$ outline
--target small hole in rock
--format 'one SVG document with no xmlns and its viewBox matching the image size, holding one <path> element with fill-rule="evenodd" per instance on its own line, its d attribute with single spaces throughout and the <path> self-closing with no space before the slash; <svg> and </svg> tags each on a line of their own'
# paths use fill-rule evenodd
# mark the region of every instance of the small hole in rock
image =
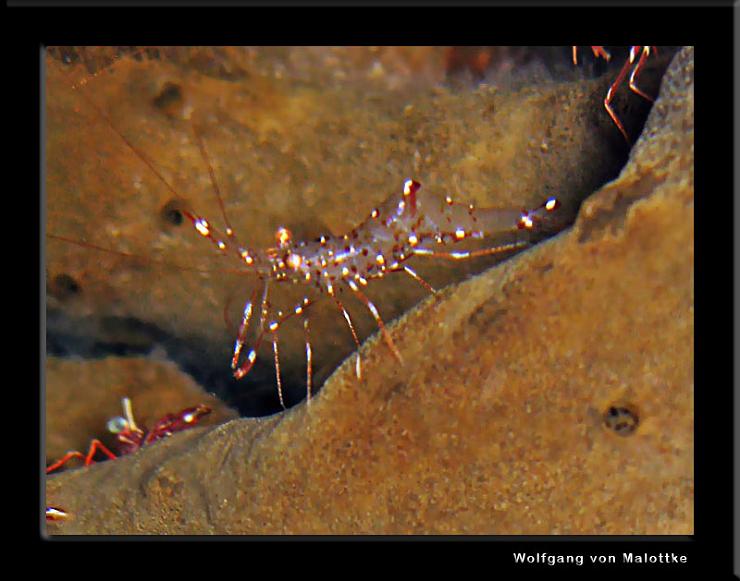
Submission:
<svg viewBox="0 0 740 581">
<path fill-rule="evenodd" d="M 179 200 L 171 200 L 163 206 L 160 212 L 160 216 L 163 223 L 166 227 L 179 226 L 184 222 L 184 213 L 183 215 L 184 204 Z"/>
<path fill-rule="evenodd" d="M 639 425 L 639 416 L 635 408 L 629 405 L 613 405 L 608 407 L 603 416 L 606 427 L 612 430 L 620 436 L 627 436 L 633 434 Z"/>
<path fill-rule="evenodd" d="M 51 294 L 60 300 L 68 299 L 80 293 L 81 290 L 79 285 L 76 280 L 67 274 L 58 274 L 52 279 L 50 288 Z"/>
<path fill-rule="evenodd" d="M 80 286 L 74 278 L 67 274 L 60 274 L 55 276 L 51 282 L 50 291 L 53 296 L 61 300 L 68 299 L 80 293 L 81 289 Z"/>
<path fill-rule="evenodd" d="M 183 95 L 181 87 L 177 83 L 167 82 L 153 99 L 152 102 L 155 107 L 169 116 L 177 116 L 182 105 L 183 99 Z"/>
</svg>

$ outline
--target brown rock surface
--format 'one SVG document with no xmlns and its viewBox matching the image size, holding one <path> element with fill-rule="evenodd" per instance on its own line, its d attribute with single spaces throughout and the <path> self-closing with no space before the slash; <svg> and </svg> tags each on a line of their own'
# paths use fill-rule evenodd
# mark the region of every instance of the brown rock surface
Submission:
<svg viewBox="0 0 740 581">
<path fill-rule="evenodd" d="M 425 301 L 391 327 L 406 364 L 398 367 L 377 335 L 362 346 L 365 378 L 358 384 L 351 359 L 340 367 L 310 406 L 300 405 L 276 417 L 235 420 L 214 429 L 194 429 L 125 458 L 57 476 L 47 481 L 47 502 L 71 511 L 72 519 L 49 530 L 54 533 L 304 533 L 687 534 L 693 533 L 693 51 L 685 48 L 673 62 L 644 132 L 621 176 L 593 195 L 583 207 L 573 228 L 497 267 Z"/>
</svg>

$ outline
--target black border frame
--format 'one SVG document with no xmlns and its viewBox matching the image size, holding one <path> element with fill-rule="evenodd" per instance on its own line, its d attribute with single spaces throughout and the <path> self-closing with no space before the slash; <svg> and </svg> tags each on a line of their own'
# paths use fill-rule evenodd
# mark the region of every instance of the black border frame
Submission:
<svg viewBox="0 0 740 581">
<path fill-rule="evenodd" d="M 397 44 L 569 44 L 594 37 L 613 45 L 634 38 L 636 28 L 661 45 L 692 45 L 696 47 L 696 189 L 706 194 L 696 197 L 696 296 L 695 383 L 695 534 L 690 537 L 456 537 L 240 537 L 236 539 L 267 541 L 312 541 L 307 551 L 320 552 L 325 541 L 342 541 L 341 555 L 364 553 L 364 541 L 381 542 L 383 552 L 391 552 L 419 572 L 431 563 L 440 573 L 446 565 L 461 573 L 466 563 L 485 565 L 485 574 L 544 572 L 680 577 L 716 570 L 718 579 L 732 574 L 733 455 L 732 433 L 733 395 L 729 388 L 733 372 L 733 278 L 733 198 L 725 193 L 732 191 L 733 49 L 733 10 L 729 4 L 719 8 L 697 8 L 664 1 L 651 6 L 602 8 L 576 6 L 549 8 L 489 6 L 450 8 L 414 1 L 393 9 L 306 7 L 285 9 L 290 2 L 280 1 L 278 11 L 258 6 L 206 9 L 179 2 L 160 2 L 180 9 L 153 8 L 132 10 L 102 6 L 103 2 L 76 2 L 99 5 L 97 9 L 16 7 L 8 11 L 6 54 L 12 68 L 6 90 L 15 98 L 14 120 L 22 146 L 13 149 L 16 160 L 29 160 L 20 188 L 6 190 L 14 200 L 31 200 L 31 208 L 5 215 L 41 216 L 41 104 L 40 49 L 47 44 Z M 686 566 L 634 566 L 584 567 L 515 566 L 510 553 L 520 551 L 585 554 L 633 552 L 675 552 L 688 555 Z M 45 542 L 38 527 L 38 431 L 25 423 L 21 436 L 13 435 L 23 453 L 22 481 L 12 488 L 31 492 L 31 538 L 40 541 L 50 561 L 65 560 L 71 548 L 64 541 L 104 540 L 75 537 Z M 33 283 L 38 293 L 28 292 L 29 298 L 42 296 L 42 265 L 24 257 L 18 278 Z M 97 562 L 98 556 L 122 557 L 119 545 L 103 543 L 93 549 L 72 550 L 85 560 Z M 44 304 L 36 303 L 27 312 L 38 313 L 39 381 L 43 381 Z M 41 410 L 40 392 L 27 382 L 22 392 L 30 399 L 13 410 Z M 286 556 L 307 546 L 274 544 L 282 567 Z M 160 555 L 168 569 L 191 561 Z M 28 245 L 11 241 L 9 250 L 14 258 Z M 310 562 L 294 557 L 296 572 L 304 574 Z M 36 222 L 36 238 L 41 257 L 41 226 Z M 24 226 L 15 241 L 28 240 L 28 228 Z M 265 545 L 256 553 L 244 548 L 245 554 L 270 555 Z M 387 569 L 391 563 L 380 557 L 377 564 Z M 87 566 L 73 557 L 71 567 Z M 106 541 L 130 540 L 126 537 L 109 537 Z M 33 327 L 24 317 L 23 329 Z M 21 385 L 5 387 L 17 392 Z"/>
</svg>

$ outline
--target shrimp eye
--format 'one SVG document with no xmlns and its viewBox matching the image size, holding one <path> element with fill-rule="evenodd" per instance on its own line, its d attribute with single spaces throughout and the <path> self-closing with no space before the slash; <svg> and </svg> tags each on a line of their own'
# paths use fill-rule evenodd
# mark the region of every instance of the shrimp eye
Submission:
<svg viewBox="0 0 740 581">
<path fill-rule="evenodd" d="M 128 429 L 129 425 L 128 421 L 124 418 L 119 416 L 110 419 L 107 423 L 107 429 L 110 433 L 117 434 L 121 433 L 127 429 Z"/>
<path fill-rule="evenodd" d="M 545 202 L 544 206 L 547 211 L 553 211 L 559 208 L 561 204 L 557 198 L 550 198 Z"/>
</svg>

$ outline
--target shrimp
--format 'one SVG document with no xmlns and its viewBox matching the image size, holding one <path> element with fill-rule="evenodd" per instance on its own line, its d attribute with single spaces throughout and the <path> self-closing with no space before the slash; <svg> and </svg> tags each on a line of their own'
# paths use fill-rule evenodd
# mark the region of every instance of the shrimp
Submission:
<svg viewBox="0 0 740 581">
<path fill-rule="evenodd" d="M 365 286 L 396 272 L 409 277 L 431 293 L 436 290 L 408 264 L 412 258 L 457 261 L 521 250 L 542 237 L 556 231 L 561 225 L 557 217 L 558 201 L 551 198 L 534 208 L 527 209 L 474 207 L 451 199 L 428 200 L 418 195 L 421 184 L 412 178 L 403 179 L 401 189 L 371 211 L 368 217 L 348 233 L 337 236 L 324 235 L 314 239 L 297 240 L 285 225 L 275 230 L 275 245 L 264 248 L 250 247 L 240 241 L 228 217 L 205 140 L 195 120 L 189 117 L 191 143 L 195 144 L 206 168 L 223 224 L 220 228 L 187 204 L 176 206 L 176 214 L 184 217 L 198 236 L 209 241 L 220 255 L 232 261 L 232 270 L 252 276 L 258 281 L 243 304 L 230 360 L 232 376 L 240 381 L 253 371 L 261 345 L 271 343 L 278 397 L 281 407 L 287 407 L 283 391 L 279 337 L 289 319 L 301 318 L 305 345 L 306 401 L 311 402 L 314 379 L 314 353 L 309 315 L 323 296 L 333 303 L 347 328 L 357 350 L 355 368 L 357 378 L 362 379 L 362 366 L 359 352 L 360 334 L 342 295 L 346 292 L 364 306 L 380 332 L 393 357 L 400 363 L 404 359 L 376 305 L 365 292 Z M 141 168 L 162 185 L 173 201 L 182 199 L 177 186 L 165 174 L 91 97 L 80 91 L 83 100 L 116 136 L 116 140 L 138 159 Z M 306 290 L 296 303 L 284 310 L 278 309 L 271 298 L 275 288 L 288 286 Z M 449 247 L 468 240 L 483 240 L 489 246 L 478 250 L 453 250 Z M 88 243 L 88 249 L 107 250 Z M 254 339 L 248 340 L 253 329 Z"/>
<path fill-rule="evenodd" d="M 117 441 L 117 450 L 120 456 L 131 454 L 143 447 L 170 436 L 175 433 L 194 427 L 202 418 L 210 413 L 211 409 L 207 405 L 202 404 L 184 409 L 175 414 L 168 414 L 156 422 L 154 426 L 150 429 L 139 427 L 134 420 L 131 402 L 128 397 L 123 397 L 122 402 L 124 415 L 111 418 L 106 425 L 109 432 L 116 435 Z M 116 455 L 98 439 L 92 439 L 87 455 L 77 451 L 67 452 L 63 457 L 46 468 L 46 474 L 56 471 L 73 458 L 80 458 L 84 460 L 84 467 L 95 463 L 94 457 L 99 451 L 110 459 L 117 459 Z M 61 507 L 46 506 L 45 513 L 46 522 L 56 522 L 65 521 L 70 518 L 70 513 Z"/>
<path fill-rule="evenodd" d="M 112 418 L 107 422 L 107 428 L 109 432 L 116 435 L 118 454 L 122 456 L 134 453 L 140 448 L 148 445 L 194 426 L 205 416 L 211 412 L 211 408 L 203 404 L 184 409 L 175 414 L 168 414 L 156 422 L 154 426 L 150 429 L 139 427 L 134 420 L 131 402 L 128 397 L 123 397 L 122 402 L 124 415 Z M 61 458 L 46 468 L 46 474 L 56 471 L 73 458 L 80 458 L 84 460 L 84 465 L 88 466 L 95 463 L 94 458 L 97 452 L 101 452 L 110 459 L 117 459 L 116 455 L 98 439 L 92 439 L 87 455 L 75 450 L 68 452 Z"/>
<path fill-rule="evenodd" d="M 254 271 L 265 283 L 260 306 L 262 315 L 257 340 L 240 366 L 239 362 L 254 305 L 254 295 L 245 304 L 231 364 L 236 379 L 242 379 L 251 369 L 264 336 L 269 333 L 272 339 L 279 398 L 283 407 L 278 348 L 278 331 L 285 321 L 295 315 L 303 315 L 312 302 L 307 296 L 287 314 L 277 313 L 277 317 L 266 325 L 269 281 L 287 282 L 312 286 L 331 297 L 337 304 L 359 348 L 359 344 L 350 316 L 338 297 L 338 293 L 350 289 L 369 310 L 376 322 L 388 347 L 398 361 L 402 363 L 402 357 L 374 304 L 360 289 L 371 281 L 395 272 L 405 273 L 434 293 L 432 287 L 404 262 L 415 256 L 421 256 L 458 260 L 522 249 L 531 243 L 531 235 L 556 230 L 558 222 L 552 216 L 560 206 L 558 199 L 550 198 L 536 208 L 529 210 L 481 208 L 453 201 L 449 195 L 442 203 L 426 202 L 417 196 L 421 183 L 409 178 L 404 181 L 401 196 L 391 196 L 378 208 L 373 209 L 369 217 L 349 233 L 336 237 L 321 236 L 318 240 L 294 242 L 289 229 L 282 227 L 276 231 L 277 246 L 263 250 L 246 248 L 231 240 L 234 232 L 229 226 L 222 235 L 207 219 L 188 211 L 183 212 L 199 235 L 211 241 L 220 252 L 233 253 L 243 264 L 243 268 Z M 478 251 L 451 251 L 434 249 L 448 246 L 470 238 L 496 240 L 492 246 Z M 311 346 L 307 335 L 306 343 L 307 363 L 307 403 L 311 398 Z M 356 376 L 361 380 L 361 362 L 358 350 L 356 362 Z M 308 319 L 304 319 L 304 327 L 308 331 Z"/>
</svg>

